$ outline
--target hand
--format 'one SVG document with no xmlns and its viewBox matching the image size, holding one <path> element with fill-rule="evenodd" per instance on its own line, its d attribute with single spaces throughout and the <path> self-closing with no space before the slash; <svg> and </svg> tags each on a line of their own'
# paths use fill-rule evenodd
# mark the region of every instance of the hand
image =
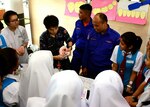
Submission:
<svg viewBox="0 0 150 107">
<path fill-rule="evenodd" d="M 132 88 L 127 87 L 126 92 L 130 94 L 132 94 L 133 93 Z"/>
<path fill-rule="evenodd" d="M 67 48 L 71 53 L 72 48 L 71 46 Z"/>
<path fill-rule="evenodd" d="M 126 100 L 131 107 L 136 107 L 137 103 L 138 102 L 134 102 L 132 96 L 128 96 L 124 98 L 126 99 Z"/>
<path fill-rule="evenodd" d="M 25 52 L 25 50 L 24 46 L 21 46 L 17 49 L 16 50 L 19 56 L 23 56 Z"/>
<path fill-rule="evenodd" d="M 62 46 L 59 50 L 59 54 L 65 57 L 66 58 L 71 54 L 71 50 L 68 48 L 64 46 Z"/>
<path fill-rule="evenodd" d="M 125 97 L 126 101 L 130 104 L 132 101 L 132 96 L 129 96 Z"/>
<path fill-rule="evenodd" d="M 85 67 L 83 68 L 82 69 L 82 73 L 81 71 L 80 75 L 85 76 L 87 76 L 88 72 L 87 68 Z"/>
<path fill-rule="evenodd" d="M 67 56 L 64 55 L 57 55 L 57 59 L 60 60 L 66 59 L 64 58 Z"/>
<path fill-rule="evenodd" d="M 72 49 L 68 48 L 66 50 L 66 55 L 69 56 L 71 55 L 71 50 Z"/>
</svg>

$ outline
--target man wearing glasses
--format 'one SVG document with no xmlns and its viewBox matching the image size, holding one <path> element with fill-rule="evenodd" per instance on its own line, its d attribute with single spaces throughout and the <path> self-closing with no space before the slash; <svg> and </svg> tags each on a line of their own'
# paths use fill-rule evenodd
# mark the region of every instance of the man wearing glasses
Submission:
<svg viewBox="0 0 150 107">
<path fill-rule="evenodd" d="M 6 11 L 3 16 L 4 21 L 7 26 L 7 27 L 2 30 L 1 33 L 4 37 L 6 41 L 8 47 L 10 47 L 16 49 L 17 52 L 19 56 L 19 62 L 22 63 L 27 63 L 28 59 L 27 48 L 26 48 L 28 44 L 29 39 L 28 38 L 26 30 L 24 27 L 19 25 L 19 22 L 18 15 L 15 11 L 9 10 L 10 11 Z"/>
</svg>

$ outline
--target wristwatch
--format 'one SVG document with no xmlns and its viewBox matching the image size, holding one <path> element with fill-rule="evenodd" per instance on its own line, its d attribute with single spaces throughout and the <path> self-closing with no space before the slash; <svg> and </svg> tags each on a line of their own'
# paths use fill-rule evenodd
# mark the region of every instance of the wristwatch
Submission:
<svg viewBox="0 0 150 107">
<path fill-rule="evenodd" d="M 129 84 L 132 85 L 133 83 L 133 81 L 129 81 Z"/>
<path fill-rule="evenodd" d="M 139 100 L 134 96 L 132 96 L 132 100 L 133 102 L 137 102 Z"/>
</svg>

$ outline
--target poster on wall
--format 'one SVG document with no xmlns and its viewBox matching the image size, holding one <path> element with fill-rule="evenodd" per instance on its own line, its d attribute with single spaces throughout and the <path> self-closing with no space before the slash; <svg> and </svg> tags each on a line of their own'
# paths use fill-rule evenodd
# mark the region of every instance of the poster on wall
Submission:
<svg viewBox="0 0 150 107">
<path fill-rule="evenodd" d="M 124 22 L 128 23 L 139 24 L 143 25 L 146 24 L 147 18 L 148 9 L 149 5 L 144 5 L 139 7 L 139 8 L 131 10 L 129 10 L 128 6 L 134 3 L 137 3 L 133 1 L 119 1 L 117 9 L 116 20 L 117 21 Z"/>
<path fill-rule="evenodd" d="M 92 0 L 91 4 L 93 8 L 92 15 L 93 16 L 97 13 L 101 12 L 106 14 L 109 20 L 115 20 L 117 5 L 117 1 L 115 0 Z"/>
<path fill-rule="evenodd" d="M 91 4 L 93 9 L 92 12 L 92 18 L 96 13 L 101 12 L 106 14 L 109 20 L 115 20 L 117 5 L 117 1 L 115 0 L 92 0 Z M 86 0 L 66 0 L 65 15 L 69 16 L 78 17 L 79 9 L 79 8 L 81 5 L 86 3 Z"/>
<path fill-rule="evenodd" d="M 66 0 L 65 14 L 65 15 L 70 16 L 78 17 L 79 9 L 79 8 L 81 5 L 86 3 L 86 1 L 84 0 Z"/>
</svg>

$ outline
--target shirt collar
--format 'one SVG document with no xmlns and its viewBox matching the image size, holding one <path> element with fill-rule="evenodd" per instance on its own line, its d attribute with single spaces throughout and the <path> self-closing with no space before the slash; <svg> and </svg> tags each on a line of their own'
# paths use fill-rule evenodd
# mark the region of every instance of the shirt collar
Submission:
<svg viewBox="0 0 150 107">
<path fill-rule="evenodd" d="M 18 75 L 8 74 L 8 75 L 4 77 L 6 78 L 11 78 L 17 80 L 15 81 L 19 81 L 19 76 Z"/>
<path fill-rule="evenodd" d="M 122 55 L 125 56 L 123 55 L 127 52 L 123 50 L 122 50 Z M 130 52 L 126 53 L 129 55 L 126 56 L 129 56 L 133 54 Z"/>
</svg>

